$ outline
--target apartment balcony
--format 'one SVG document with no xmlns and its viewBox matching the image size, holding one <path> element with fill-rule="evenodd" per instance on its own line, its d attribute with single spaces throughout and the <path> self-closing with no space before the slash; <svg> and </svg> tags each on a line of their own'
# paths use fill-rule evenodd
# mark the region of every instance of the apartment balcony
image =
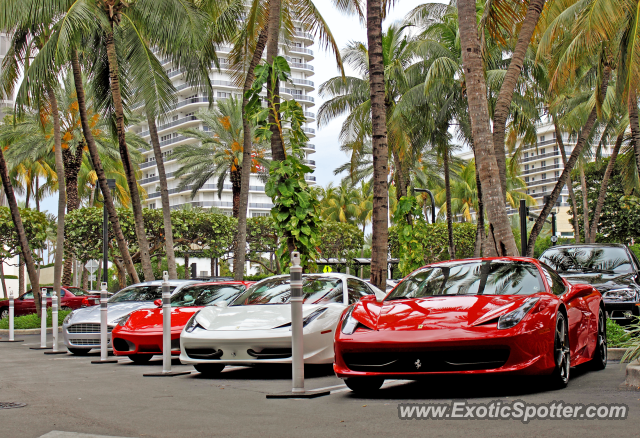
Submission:
<svg viewBox="0 0 640 438">
<path fill-rule="evenodd" d="M 303 79 L 295 79 L 295 78 L 290 81 L 295 85 L 298 85 L 304 87 L 308 89 L 313 90 L 315 86 L 314 82 L 309 80 Z"/>
<path fill-rule="evenodd" d="M 316 119 L 316 115 L 314 112 L 310 112 L 304 111 L 304 115 L 308 120 L 306 121 L 315 121 Z"/>
<path fill-rule="evenodd" d="M 527 175 L 528 174 L 537 173 L 550 170 L 562 168 L 560 164 L 554 164 L 552 165 L 543 166 L 536 168 L 532 169 L 524 170 L 523 174 Z"/>
<path fill-rule="evenodd" d="M 313 60 L 314 54 L 313 50 L 301 47 L 292 46 L 294 47 L 289 47 L 288 50 L 289 52 L 298 53 L 306 55 Z"/>
<path fill-rule="evenodd" d="M 315 129 L 311 128 L 303 127 L 303 132 L 310 134 L 315 134 Z"/>
<path fill-rule="evenodd" d="M 157 126 L 157 131 L 160 132 L 169 128 L 177 126 L 193 121 L 198 120 L 198 118 L 194 116 L 187 116 L 174 121 Z M 139 136 L 144 137 L 149 136 L 150 132 L 148 130 L 140 133 Z"/>
</svg>

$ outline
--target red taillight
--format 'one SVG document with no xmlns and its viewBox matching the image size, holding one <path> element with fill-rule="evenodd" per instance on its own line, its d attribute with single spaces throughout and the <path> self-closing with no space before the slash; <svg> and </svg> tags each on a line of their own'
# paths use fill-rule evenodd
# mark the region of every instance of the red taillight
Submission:
<svg viewBox="0 0 640 438">
<path fill-rule="evenodd" d="M 83 307 L 88 307 L 90 305 L 89 302 L 88 298 L 84 297 L 86 298 L 83 298 L 81 305 Z"/>
</svg>

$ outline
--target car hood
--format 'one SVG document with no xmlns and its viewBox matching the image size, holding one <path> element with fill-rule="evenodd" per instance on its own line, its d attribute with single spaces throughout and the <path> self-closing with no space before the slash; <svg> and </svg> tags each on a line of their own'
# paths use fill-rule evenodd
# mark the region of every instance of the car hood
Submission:
<svg viewBox="0 0 640 438">
<path fill-rule="evenodd" d="M 587 284 L 595 288 L 601 292 L 605 292 L 609 290 L 631 287 L 635 289 L 634 274 L 630 273 L 626 274 L 585 273 L 578 273 L 574 274 L 568 273 L 564 273 L 560 275 L 569 282 L 573 284 Z"/>
<path fill-rule="evenodd" d="M 438 296 L 414 299 L 406 299 L 377 302 L 361 302 L 356 305 L 353 311 L 353 317 L 366 326 L 375 330 L 416 330 L 465 328 L 493 320 L 519 307 L 530 296 L 512 295 L 473 295 L 471 296 Z"/>
<path fill-rule="evenodd" d="M 118 319 L 130 313 L 140 309 L 153 308 L 155 304 L 151 301 L 143 301 L 135 302 L 108 303 L 107 323 L 111 325 Z M 69 324 L 84 323 L 100 323 L 100 305 L 77 309 L 72 314 Z"/>
<path fill-rule="evenodd" d="M 271 329 L 287 324 L 291 322 L 291 308 L 289 304 L 270 304 L 266 305 L 232 306 L 228 307 L 209 306 L 202 309 L 197 315 L 196 320 L 201 326 L 207 330 L 256 330 Z M 324 306 L 317 304 L 303 304 L 303 317 Z"/>
<path fill-rule="evenodd" d="M 163 328 L 163 323 L 164 311 L 160 308 L 155 307 L 153 308 L 138 310 L 132 313 L 126 324 L 122 329 L 125 330 L 149 333 L 150 332 L 162 332 Z M 174 329 L 182 329 L 196 312 L 203 308 L 202 306 L 192 306 L 190 307 L 179 307 L 171 309 L 171 327 Z"/>
</svg>

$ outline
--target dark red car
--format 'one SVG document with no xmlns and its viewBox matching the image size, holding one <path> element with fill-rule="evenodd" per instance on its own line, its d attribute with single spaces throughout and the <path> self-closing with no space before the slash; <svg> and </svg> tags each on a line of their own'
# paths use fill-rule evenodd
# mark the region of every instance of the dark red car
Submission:
<svg viewBox="0 0 640 438">
<path fill-rule="evenodd" d="M 163 342 L 163 317 L 162 300 L 155 300 L 157 308 L 137 310 L 121 319 L 112 332 L 112 343 L 114 355 L 127 356 L 136 363 L 144 363 L 149 361 L 153 355 L 161 355 Z M 204 307 L 224 302 L 230 302 L 243 293 L 254 282 L 238 281 L 225 281 L 227 282 L 204 283 L 188 285 L 171 297 L 171 354 L 180 355 L 180 335 L 184 327 L 194 314 Z"/>
<path fill-rule="evenodd" d="M 100 297 L 94 293 L 90 293 L 79 287 L 67 286 L 62 286 L 61 291 L 62 296 L 59 308 L 62 310 L 71 310 L 94 305 L 99 304 Z M 20 316 L 35 313 L 36 309 L 33 293 L 34 292 L 30 290 L 25 293 L 14 300 L 15 316 Z M 9 310 L 9 299 L 2 299 L 0 302 L 0 319 L 8 318 Z M 54 287 L 46 287 L 47 307 L 52 307 L 51 293 Z"/>
<path fill-rule="evenodd" d="M 587 362 L 595 370 L 606 367 L 607 345 L 604 304 L 600 292 L 588 285 L 568 283 L 547 265 L 531 258 L 484 258 L 442 262 L 425 266 L 410 274 L 380 302 L 374 296 L 366 297 L 345 311 L 335 336 L 335 372 L 353 391 L 371 391 L 379 388 L 385 379 L 416 379 L 422 376 L 438 374 L 482 374 L 501 373 L 535 375 L 545 375 L 552 385 L 562 388 L 568 384 L 570 368 Z"/>
</svg>

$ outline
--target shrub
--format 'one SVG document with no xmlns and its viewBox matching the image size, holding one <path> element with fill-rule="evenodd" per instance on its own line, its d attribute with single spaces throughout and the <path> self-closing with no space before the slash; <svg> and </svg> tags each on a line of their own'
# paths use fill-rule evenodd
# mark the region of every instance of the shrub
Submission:
<svg viewBox="0 0 640 438">
<path fill-rule="evenodd" d="M 245 275 L 244 278 L 245 281 L 259 281 L 270 277 L 274 275 L 275 274 L 259 274 L 255 275 Z"/>
<path fill-rule="evenodd" d="M 619 325 L 612 320 L 608 318 L 606 322 L 607 336 L 607 343 L 609 347 L 617 348 L 626 346 L 626 344 L 630 337 L 628 333 Z"/>
<path fill-rule="evenodd" d="M 17 317 L 14 318 L 14 329 L 35 329 L 41 327 L 41 319 L 36 313 Z M 71 311 L 69 310 L 58 310 L 58 326 L 61 326 L 64 319 Z M 52 308 L 47 308 L 47 327 L 52 327 Z M 0 329 L 9 329 L 9 322 L 8 317 L 4 319 L 0 320 Z"/>
</svg>

